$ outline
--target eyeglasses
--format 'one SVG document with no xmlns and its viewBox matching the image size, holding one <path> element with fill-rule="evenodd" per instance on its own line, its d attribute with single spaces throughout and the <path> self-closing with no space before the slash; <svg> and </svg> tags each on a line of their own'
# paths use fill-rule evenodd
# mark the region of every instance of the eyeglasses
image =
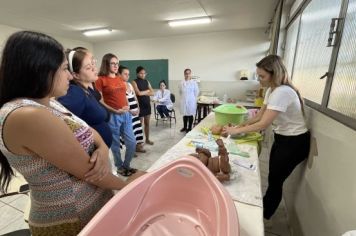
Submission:
<svg viewBox="0 0 356 236">
<path fill-rule="evenodd" d="M 98 59 L 92 59 L 90 63 L 91 64 L 88 64 L 82 67 L 84 68 L 90 70 L 88 69 L 92 69 L 96 68 L 97 60 Z"/>
<path fill-rule="evenodd" d="M 110 65 L 113 66 L 119 66 L 119 62 L 110 62 Z"/>
</svg>

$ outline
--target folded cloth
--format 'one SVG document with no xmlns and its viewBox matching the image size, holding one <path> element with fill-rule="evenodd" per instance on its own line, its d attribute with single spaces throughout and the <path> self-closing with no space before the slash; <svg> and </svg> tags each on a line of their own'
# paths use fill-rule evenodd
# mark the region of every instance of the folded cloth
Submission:
<svg viewBox="0 0 356 236">
<path fill-rule="evenodd" d="M 258 132 L 250 132 L 243 136 L 236 138 L 236 143 L 243 143 L 253 141 L 261 141 L 263 140 L 263 136 Z"/>
<path fill-rule="evenodd" d="M 203 139 L 207 138 L 207 135 L 195 130 L 194 130 L 190 131 L 190 132 L 186 134 L 186 137 L 192 139 Z"/>
<path fill-rule="evenodd" d="M 236 143 L 232 142 L 228 142 L 227 145 L 227 149 L 229 153 L 237 155 L 248 158 L 249 157 L 250 157 L 249 153 L 247 152 L 241 151 L 238 147 Z"/>
<path fill-rule="evenodd" d="M 218 146 L 215 142 L 207 141 L 201 142 L 203 141 L 190 140 L 187 144 L 187 146 L 194 147 L 206 148 L 207 149 L 211 151 L 216 151 L 218 150 Z"/>
</svg>

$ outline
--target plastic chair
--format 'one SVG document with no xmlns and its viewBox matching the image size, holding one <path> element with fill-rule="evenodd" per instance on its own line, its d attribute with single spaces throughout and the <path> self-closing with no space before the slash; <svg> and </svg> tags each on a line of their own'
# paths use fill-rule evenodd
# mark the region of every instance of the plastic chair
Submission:
<svg viewBox="0 0 356 236">
<path fill-rule="evenodd" d="M 173 106 L 171 110 L 169 110 L 169 116 L 170 116 L 168 120 L 169 120 L 170 127 L 171 129 L 172 120 L 173 118 L 176 125 L 176 114 Z M 154 115 L 156 122 L 156 126 L 158 126 L 159 119 L 160 120 L 164 121 L 160 116 L 157 110 L 156 103 L 155 101 L 154 104 Z M 175 95 L 171 93 L 170 96 L 171 100 L 174 106 L 175 100 Z"/>
</svg>

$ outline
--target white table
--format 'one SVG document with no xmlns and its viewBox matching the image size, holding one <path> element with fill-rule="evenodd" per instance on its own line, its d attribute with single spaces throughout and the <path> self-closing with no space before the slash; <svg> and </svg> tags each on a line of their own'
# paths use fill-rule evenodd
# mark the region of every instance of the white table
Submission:
<svg viewBox="0 0 356 236">
<path fill-rule="evenodd" d="M 249 160 L 254 162 L 257 168 L 254 172 L 232 164 L 233 170 L 236 170 L 236 178 L 230 181 L 229 184 L 224 184 L 234 201 L 238 215 L 240 224 L 240 236 L 263 236 L 264 233 L 262 199 L 260 175 L 258 161 L 257 146 L 249 144 L 239 144 L 238 147 L 242 150 L 249 152 L 250 156 Z M 191 139 L 187 135 L 179 142 L 159 158 L 147 171 L 152 171 L 172 161 L 195 151 L 195 148 L 187 145 Z M 193 132 L 200 131 L 202 127 L 209 127 L 216 122 L 214 122 L 214 114 L 210 113 L 206 118 L 199 123 L 193 130 Z M 232 159 L 237 158 L 236 156 L 229 154 L 230 160 L 230 164 Z"/>
</svg>

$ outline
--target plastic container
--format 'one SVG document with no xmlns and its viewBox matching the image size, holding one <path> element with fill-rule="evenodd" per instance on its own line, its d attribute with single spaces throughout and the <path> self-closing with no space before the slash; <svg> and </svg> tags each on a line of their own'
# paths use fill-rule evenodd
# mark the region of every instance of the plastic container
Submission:
<svg viewBox="0 0 356 236">
<path fill-rule="evenodd" d="M 116 194 L 94 217 L 85 227 L 78 236 L 95 236 L 99 235 L 112 236 L 174 236 L 178 235 L 191 236 L 239 236 L 239 224 L 236 209 L 233 201 L 222 185 L 206 167 L 203 163 L 194 157 L 183 157 L 153 172 L 147 174 L 136 180 Z"/>
<path fill-rule="evenodd" d="M 248 110 L 244 107 L 243 106 L 237 107 L 236 104 L 223 104 L 212 110 L 215 112 L 215 120 L 217 124 L 222 125 L 226 125 L 230 123 L 236 125 L 241 123 L 246 119 L 248 112 Z"/>
</svg>

